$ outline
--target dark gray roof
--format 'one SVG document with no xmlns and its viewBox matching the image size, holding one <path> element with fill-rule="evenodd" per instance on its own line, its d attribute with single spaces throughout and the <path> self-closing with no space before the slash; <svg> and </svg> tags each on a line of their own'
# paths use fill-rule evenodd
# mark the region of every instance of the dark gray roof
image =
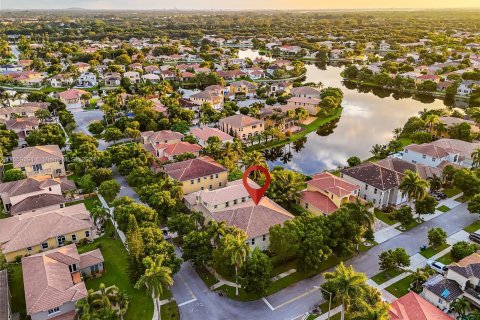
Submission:
<svg viewBox="0 0 480 320">
<path fill-rule="evenodd" d="M 451 270 L 467 278 L 474 276 L 474 277 L 479 278 L 480 278 L 480 263 L 472 263 L 474 264 L 470 264 L 465 267 L 459 266 L 453 264 L 448 268 Z"/>
<path fill-rule="evenodd" d="M 10 311 L 10 294 L 8 284 L 8 277 L 7 270 L 1 270 L 0 273 L 0 320 L 5 320 L 9 319 Z"/>
<path fill-rule="evenodd" d="M 62 195 L 48 194 L 41 194 L 29 197 L 12 206 L 11 211 L 12 215 L 24 212 L 42 208 L 51 206 L 55 205 L 59 205 L 66 202 L 64 197 Z"/>
<path fill-rule="evenodd" d="M 440 274 L 427 281 L 424 285 L 425 288 L 440 298 L 448 302 L 453 301 L 459 297 L 463 294 L 463 292 L 459 284 L 455 281 L 450 279 L 444 278 Z"/>
<path fill-rule="evenodd" d="M 403 174 L 371 162 L 367 162 L 351 168 L 347 168 L 340 171 L 343 174 L 365 183 L 373 186 L 378 189 L 385 191 L 399 186 L 403 178 Z"/>
</svg>

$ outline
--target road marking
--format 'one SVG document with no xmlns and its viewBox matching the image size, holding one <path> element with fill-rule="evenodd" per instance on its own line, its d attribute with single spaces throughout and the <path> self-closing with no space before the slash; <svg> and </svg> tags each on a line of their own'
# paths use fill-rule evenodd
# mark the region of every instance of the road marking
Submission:
<svg viewBox="0 0 480 320">
<path fill-rule="evenodd" d="M 272 308 L 274 307 L 266 300 L 267 299 L 263 297 L 262 299 L 265 303 L 271 310 L 272 311 L 276 310 L 274 309 L 276 308 Z"/>
<path fill-rule="evenodd" d="M 275 307 L 274 310 L 278 309 L 286 305 L 304 297 L 318 290 L 318 289 L 314 287 L 308 291 L 300 295 L 285 302 Z"/>
<path fill-rule="evenodd" d="M 180 279 L 183 283 L 191 295 L 193 299 L 196 299 L 196 296 L 193 291 L 188 284 L 180 274 L 178 275 Z"/>
<path fill-rule="evenodd" d="M 291 319 L 292 320 L 304 319 L 302 318 L 304 317 L 309 314 L 308 313 L 308 311 L 307 313 L 301 314 Z"/>
<path fill-rule="evenodd" d="M 190 303 L 197 301 L 197 298 L 195 298 L 190 300 L 189 300 L 182 303 L 178 304 L 178 307 L 181 307 Z"/>
</svg>

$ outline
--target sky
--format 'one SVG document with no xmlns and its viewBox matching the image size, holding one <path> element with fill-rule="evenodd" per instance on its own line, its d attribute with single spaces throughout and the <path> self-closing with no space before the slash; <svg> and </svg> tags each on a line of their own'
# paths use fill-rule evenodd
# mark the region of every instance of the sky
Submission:
<svg viewBox="0 0 480 320">
<path fill-rule="evenodd" d="M 254 9 L 260 10 L 267 9 L 285 10 L 290 9 L 367 9 L 384 8 L 388 9 L 403 8 L 432 8 L 436 9 L 445 8 L 480 7 L 480 0 L 458 0 L 454 1 L 448 0 L 337 0 L 333 1 L 329 0 L 254 0 L 229 1 L 221 0 L 177 0 L 175 1 L 167 0 L 64 0 L 0 0 L 0 9 L 62 9 L 75 7 L 89 9 L 169 9 L 196 10 L 200 9 L 213 10 L 220 10 L 224 9 L 231 10 Z"/>
</svg>

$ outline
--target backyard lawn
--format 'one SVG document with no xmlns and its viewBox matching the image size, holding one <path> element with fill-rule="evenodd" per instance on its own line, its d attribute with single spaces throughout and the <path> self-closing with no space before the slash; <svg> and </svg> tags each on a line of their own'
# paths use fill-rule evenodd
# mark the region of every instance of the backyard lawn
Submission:
<svg viewBox="0 0 480 320">
<path fill-rule="evenodd" d="M 443 245 L 437 248 L 429 247 L 428 246 L 425 250 L 421 250 L 420 253 L 423 256 L 428 259 L 437 254 L 443 250 L 449 247 L 448 243 Z"/>
<path fill-rule="evenodd" d="M 114 285 L 127 293 L 130 301 L 128 310 L 124 320 L 148 319 L 152 319 L 154 306 L 153 301 L 146 293 L 145 290 L 137 290 L 130 282 L 127 271 L 128 266 L 127 257 L 127 253 L 121 240 L 108 238 L 104 236 L 96 240 L 93 243 L 77 247 L 80 254 L 95 249 L 99 246 L 105 259 L 105 273 L 99 278 L 87 280 L 86 283 L 87 289 L 91 289 L 98 290 L 100 284 L 103 283 L 108 287 Z"/>
<path fill-rule="evenodd" d="M 19 312 L 22 319 L 26 319 L 26 308 L 24 291 L 23 280 L 23 276 L 22 271 L 21 264 L 11 264 L 11 269 L 9 269 L 10 287 L 11 298 L 12 308 L 13 313 Z"/>
<path fill-rule="evenodd" d="M 413 279 L 412 275 L 410 275 L 405 278 L 397 282 L 386 288 L 387 291 L 392 294 L 396 297 L 398 298 L 408 293 L 408 289 L 413 281 Z"/>
<path fill-rule="evenodd" d="M 84 199 L 85 200 L 74 201 L 66 203 L 66 207 L 71 206 L 81 203 L 84 203 L 87 209 L 87 210 L 91 211 L 91 209 L 95 207 L 95 202 L 98 201 L 99 201 L 98 196 L 95 195 L 95 196 Z"/>
<path fill-rule="evenodd" d="M 389 225 L 392 225 L 396 223 L 398 221 L 396 221 L 391 218 L 391 214 L 385 213 L 375 208 L 374 213 L 376 218 L 384 222 Z"/>
</svg>

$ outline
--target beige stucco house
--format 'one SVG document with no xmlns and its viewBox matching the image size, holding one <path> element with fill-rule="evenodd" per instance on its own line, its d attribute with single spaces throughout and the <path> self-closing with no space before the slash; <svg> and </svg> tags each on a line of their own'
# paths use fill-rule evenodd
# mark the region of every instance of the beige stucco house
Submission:
<svg viewBox="0 0 480 320">
<path fill-rule="evenodd" d="M 38 146 L 30 147 L 14 150 L 12 152 L 12 156 L 13 168 L 18 168 L 28 177 L 33 177 L 41 175 L 49 175 L 53 177 L 61 177 L 66 176 L 64 162 L 64 157 L 58 145 L 47 145 L 43 146 Z"/>
<path fill-rule="evenodd" d="M 243 140 L 247 140 L 250 137 L 258 135 L 265 130 L 265 126 L 264 121 L 248 116 L 241 114 L 237 114 L 232 116 L 220 119 L 220 130 L 230 135 L 238 138 Z"/>
</svg>

